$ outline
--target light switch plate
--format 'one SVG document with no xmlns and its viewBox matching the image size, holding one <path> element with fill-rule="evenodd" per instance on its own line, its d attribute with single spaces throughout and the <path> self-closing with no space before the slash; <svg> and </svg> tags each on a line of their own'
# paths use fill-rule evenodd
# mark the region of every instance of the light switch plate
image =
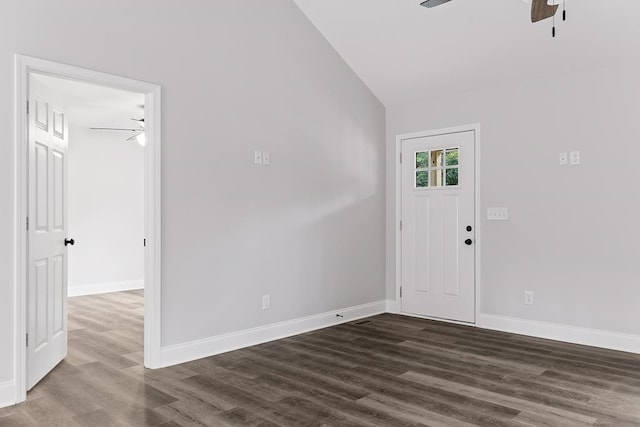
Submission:
<svg viewBox="0 0 640 427">
<path fill-rule="evenodd" d="M 569 157 L 570 165 L 574 166 L 576 165 L 580 165 L 581 161 L 580 157 L 580 151 L 571 151 Z"/>
<path fill-rule="evenodd" d="M 559 165 L 561 166 L 565 166 L 569 164 L 568 155 L 568 153 L 566 152 L 561 152 L 559 155 Z"/>
<path fill-rule="evenodd" d="M 496 207 L 492 208 L 487 208 L 487 221 L 505 221 L 509 220 L 509 213 L 508 208 L 504 207 Z"/>
<path fill-rule="evenodd" d="M 268 152 L 262 152 L 262 164 L 267 166 L 270 165 L 270 153 Z"/>
<path fill-rule="evenodd" d="M 254 163 L 257 165 L 261 165 L 263 161 L 262 152 L 260 151 L 255 151 L 254 154 Z"/>
</svg>

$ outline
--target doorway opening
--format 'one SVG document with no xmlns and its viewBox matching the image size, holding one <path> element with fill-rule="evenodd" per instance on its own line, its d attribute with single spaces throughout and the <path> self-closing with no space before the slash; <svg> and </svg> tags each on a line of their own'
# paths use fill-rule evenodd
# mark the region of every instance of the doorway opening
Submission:
<svg viewBox="0 0 640 427">
<path fill-rule="evenodd" d="M 110 319 L 128 319 L 131 329 L 110 332 L 120 338 L 121 349 L 134 350 L 121 356 L 149 368 L 160 367 L 160 86 L 19 55 L 16 59 L 16 316 L 15 366 L 16 402 L 26 401 L 26 392 L 67 356 L 70 332 L 82 329 L 81 324 L 98 327 L 74 334 L 73 341 L 81 341 L 82 333 L 95 346 Z M 71 325 L 67 320 L 67 309 L 73 308 Z M 78 297 L 70 305 L 67 296 Z"/>
</svg>

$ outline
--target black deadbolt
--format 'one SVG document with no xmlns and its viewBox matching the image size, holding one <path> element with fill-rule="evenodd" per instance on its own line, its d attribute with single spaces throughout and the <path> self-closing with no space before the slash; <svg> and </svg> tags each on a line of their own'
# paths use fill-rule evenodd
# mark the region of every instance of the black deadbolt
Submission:
<svg viewBox="0 0 640 427">
<path fill-rule="evenodd" d="M 465 242 L 466 245 L 472 245 L 473 241 L 470 239 L 466 239 Z"/>
<path fill-rule="evenodd" d="M 65 239 L 64 241 L 64 245 L 66 246 L 71 245 L 72 247 L 75 243 L 74 239 Z"/>
<path fill-rule="evenodd" d="M 467 232 L 471 232 L 472 230 L 472 226 L 467 226 L 466 229 Z"/>
</svg>

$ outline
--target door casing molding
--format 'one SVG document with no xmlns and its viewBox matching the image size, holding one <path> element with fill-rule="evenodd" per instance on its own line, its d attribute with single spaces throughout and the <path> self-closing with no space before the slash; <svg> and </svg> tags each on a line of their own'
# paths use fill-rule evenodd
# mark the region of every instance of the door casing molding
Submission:
<svg viewBox="0 0 640 427">
<path fill-rule="evenodd" d="M 27 311 L 26 304 L 27 282 L 28 237 L 25 223 L 28 213 L 28 127 L 27 104 L 29 93 L 29 74 L 42 74 L 145 94 L 145 131 L 147 139 L 145 150 L 145 235 L 146 239 L 145 256 L 144 339 L 144 365 L 148 368 L 160 367 L 161 327 L 161 105 L 161 87 L 158 85 L 45 60 L 21 55 L 15 55 L 14 134 L 14 168 L 15 172 L 14 189 L 14 276 L 13 281 L 14 303 L 14 360 L 15 404 L 26 400 L 26 351 Z"/>
<path fill-rule="evenodd" d="M 402 281 L 402 234 L 400 228 L 400 222 L 402 218 L 402 165 L 400 161 L 402 150 L 402 142 L 406 140 L 443 135 L 473 131 L 475 135 L 474 148 L 475 155 L 474 168 L 475 192 L 474 211 L 475 228 L 476 232 L 474 248 L 475 252 L 475 320 L 473 325 L 477 325 L 480 317 L 481 271 L 481 248 L 482 244 L 481 233 L 481 208 L 480 154 L 481 128 L 480 123 L 398 135 L 396 137 L 394 166 L 395 172 L 395 216 L 394 220 L 395 236 L 395 264 L 396 268 L 395 287 L 395 303 L 392 310 L 400 314 L 441 321 L 471 325 L 465 322 L 459 322 L 426 316 L 419 316 L 403 313 L 400 295 L 400 289 Z"/>
</svg>

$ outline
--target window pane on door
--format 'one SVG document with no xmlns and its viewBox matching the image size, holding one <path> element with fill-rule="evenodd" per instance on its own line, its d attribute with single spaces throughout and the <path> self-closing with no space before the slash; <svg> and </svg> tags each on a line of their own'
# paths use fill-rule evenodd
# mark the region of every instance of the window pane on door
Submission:
<svg viewBox="0 0 640 427">
<path fill-rule="evenodd" d="M 419 171 L 417 172 L 416 173 L 416 186 L 417 188 L 421 188 L 428 187 L 429 185 L 429 172 L 427 171 Z"/>
<path fill-rule="evenodd" d="M 453 166 L 458 165 L 458 150 L 457 148 L 455 149 L 448 149 L 446 152 L 446 165 L 449 166 Z"/>
<path fill-rule="evenodd" d="M 430 186 L 433 187 L 442 187 L 443 185 L 443 170 L 441 169 L 434 169 L 430 171 Z"/>
<path fill-rule="evenodd" d="M 428 166 L 428 159 L 429 153 L 427 152 L 420 152 L 416 153 L 416 168 L 427 168 Z"/>
<path fill-rule="evenodd" d="M 430 162 L 429 167 L 442 167 L 443 165 L 443 150 L 434 150 L 430 152 Z"/>
<path fill-rule="evenodd" d="M 459 184 L 458 179 L 458 168 L 452 168 L 446 170 L 446 185 L 449 186 L 456 186 Z"/>
</svg>

